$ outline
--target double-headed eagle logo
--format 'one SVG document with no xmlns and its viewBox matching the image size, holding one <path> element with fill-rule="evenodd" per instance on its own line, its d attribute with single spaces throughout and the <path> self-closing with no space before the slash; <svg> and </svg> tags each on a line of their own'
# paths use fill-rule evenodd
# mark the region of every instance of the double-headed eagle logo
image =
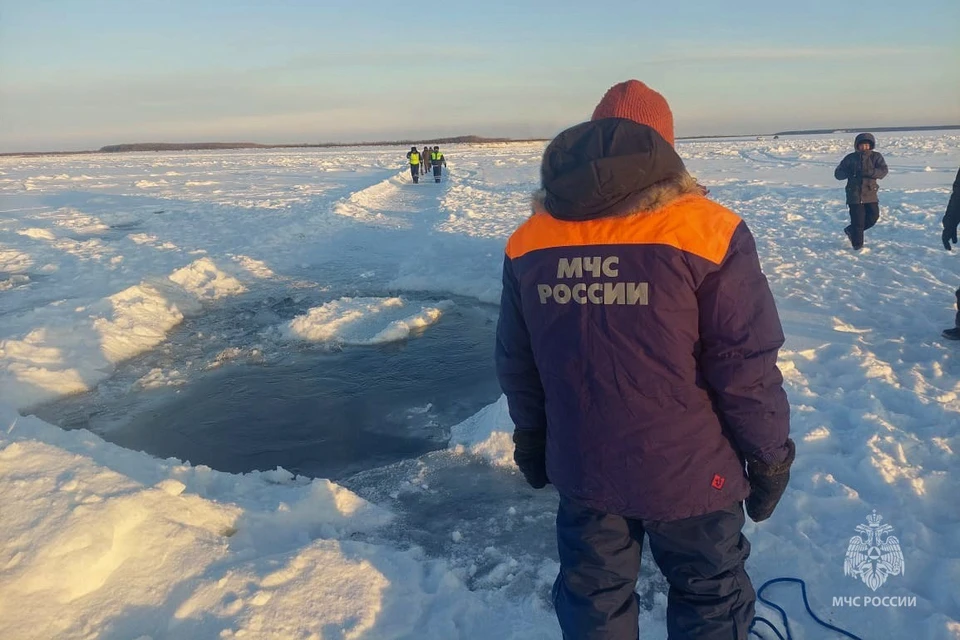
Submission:
<svg viewBox="0 0 960 640">
<path fill-rule="evenodd" d="M 844 574 L 862 580 L 871 590 L 876 591 L 892 575 L 904 575 L 904 559 L 898 539 L 890 534 L 894 528 L 886 524 L 881 525 L 882 516 L 874 512 L 866 517 L 868 524 L 858 524 L 855 530 L 862 534 L 851 538 L 847 550 L 844 563 Z"/>
</svg>

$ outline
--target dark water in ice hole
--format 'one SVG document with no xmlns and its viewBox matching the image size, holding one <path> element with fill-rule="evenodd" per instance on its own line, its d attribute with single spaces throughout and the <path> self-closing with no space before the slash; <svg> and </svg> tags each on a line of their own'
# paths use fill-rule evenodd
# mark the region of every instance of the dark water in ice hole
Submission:
<svg viewBox="0 0 960 640">
<path fill-rule="evenodd" d="M 497 309 L 489 306 L 459 302 L 435 323 L 401 342 L 369 346 L 347 346 L 335 351 L 309 346 L 295 357 L 260 365 L 230 365 L 219 371 L 202 374 L 166 400 L 148 405 L 109 429 L 95 429 L 105 440 L 162 458 L 171 457 L 229 472 L 275 469 L 279 465 L 294 473 L 336 480 L 364 470 L 373 469 L 447 447 L 450 428 L 497 399 L 500 393 L 492 361 Z M 67 428 L 89 428 L 94 414 L 104 409 L 78 409 L 76 398 L 68 411 L 54 403 L 37 411 L 37 415 Z"/>
<path fill-rule="evenodd" d="M 298 474 L 335 480 L 367 499 L 390 507 L 398 516 L 389 533 L 399 542 L 414 544 L 460 568 L 471 567 L 467 581 L 471 588 L 502 588 L 526 598 L 533 589 L 548 604 L 549 590 L 539 574 L 544 559 L 557 560 L 553 523 L 557 504 L 554 490 L 530 490 L 518 474 L 445 452 L 450 428 L 497 399 L 501 393 L 494 374 L 493 353 L 497 308 L 459 299 L 437 323 L 401 342 L 375 346 L 347 346 L 334 352 L 310 345 L 287 345 L 288 354 L 260 365 L 234 364 L 195 377 L 177 393 L 162 392 L 160 401 L 132 402 L 119 394 L 91 392 L 36 408 L 37 416 L 67 428 L 90 428 L 111 442 L 163 458 L 173 457 L 233 473 L 282 467 Z M 191 342 L 190 334 L 220 330 L 232 344 L 254 343 L 258 329 L 301 313 L 318 301 L 294 301 L 284 297 L 221 313 L 219 318 L 199 318 L 170 339 Z M 642 609 L 649 611 L 667 587 L 645 547 L 639 589 Z M 172 349 L 180 355 L 164 365 L 173 369 L 186 351 L 193 358 L 210 348 L 190 343 Z M 134 379 L 156 364 L 151 357 L 127 377 Z M 502 564 L 517 560 L 509 575 L 497 577 Z M 429 462 L 424 468 L 414 459 L 429 453 Z M 131 380 L 116 380 L 113 386 L 125 389 Z M 434 489 L 397 491 L 415 485 Z"/>
</svg>

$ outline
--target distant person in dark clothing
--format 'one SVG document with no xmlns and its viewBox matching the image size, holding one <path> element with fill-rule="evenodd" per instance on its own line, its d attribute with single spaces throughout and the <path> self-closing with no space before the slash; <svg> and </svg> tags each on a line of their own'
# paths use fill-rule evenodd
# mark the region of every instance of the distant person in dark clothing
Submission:
<svg viewBox="0 0 960 640">
<path fill-rule="evenodd" d="M 433 169 L 433 173 L 436 183 L 441 182 L 441 166 L 446 166 L 446 161 L 438 146 L 434 146 L 433 150 L 430 155 L 430 162 Z"/>
<path fill-rule="evenodd" d="M 430 150 L 428 146 L 424 145 L 421 154 L 421 175 L 425 175 L 429 172 L 430 168 Z"/>
<path fill-rule="evenodd" d="M 412 177 L 414 183 L 418 183 L 421 169 L 421 154 L 414 145 L 406 155 L 410 165 L 410 169 Z"/>
<path fill-rule="evenodd" d="M 946 250 L 952 251 L 951 244 L 957 244 L 958 240 L 957 232 L 960 221 L 960 170 L 953 183 L 952 193 L 942 220 L 943 229 L 941 239 Z M 960 288 L 955 293 L 957 301 L 957 313 L 954 327 L 947 329 L 942 332 L 943 337 L 952 340 L 960 340 Z"/>
<path fill-rule="evenodd" d="M 856 151 L 846 156 L 835 169 L 835 177 L 839 180 L 847 180 L 846 191 L 846 200 L 849 208 L 851 223 L 844 230 L 854 250 L 860 250 L 864 242 L 864 231 L 873 227 L 879 219 L 878 180 L 884 178 L 889 172 L 883 156 L 874 150 L 876 143 L 874 136 L 869 133 L 862 133 L 856 136 L 854 144 Z"/>
</svg>

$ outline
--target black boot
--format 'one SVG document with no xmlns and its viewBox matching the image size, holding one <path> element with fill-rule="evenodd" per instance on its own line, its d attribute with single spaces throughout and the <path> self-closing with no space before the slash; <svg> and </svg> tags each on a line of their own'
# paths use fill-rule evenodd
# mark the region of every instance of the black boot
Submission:
<svg viewBox="0 0 960 640">
<path fill-rule="evenodd" d="M 960 340 L 960 328 L 956 327 L 946 329 L 942 332 L 942 336 L 947 339 L 952 340 Z"/>
<path fill-rule="evenodd" d="M 848 225 L 843 230 L 848 239 L 851 243 L 852 248 L 855 250 L 860 250 L 862 247 L 862 243 L 859 247 L 853 243 L 852 229 L 852 225 Z"/>
</svg>

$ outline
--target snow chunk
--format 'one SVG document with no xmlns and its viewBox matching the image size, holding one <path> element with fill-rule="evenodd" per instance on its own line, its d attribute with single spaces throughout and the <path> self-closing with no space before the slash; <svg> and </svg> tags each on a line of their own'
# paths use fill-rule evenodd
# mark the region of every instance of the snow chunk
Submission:
<svg viewBox="0 0 960 640">
<path fill-rule="evenodd" d="M 829 429 L 821 425 L 808 432 L 802 439 L 806 442 L 810 442 L 827 439 L 831 436 Z"/>
<path fill-rule="evenodd" d="M 49 230 L 37 228 L 29 228 L 17 231 L 18 234 L 24 236 L 35 239 L 52 240 L 56 240 L 56 236 Z"/>
<path fill-rule="evenodd" d="M 210 258 L 201 258 L 187 266 L 174 272 L 169 278 L 201 300 L 214 300 L 245 292 L 246 288 L 237 280 L 221 271 Z"/>
<path fill-rule="evenodd" d="M 414 331 L 431 325 L 438 321 L 444 312 L 455 304 L 447 300 L 427 305 L 421 305 L 417 311 L 401 297 L 388 298 L 342 298 L 311 309 L 307 314 L 296 317 L 283 327 L 282 331 L 286 337 L 314 342 L 334 342 L 344 344 L 367 345 L 391 342 L 406 339 Z"/>
<path fill-rule="evenodd" d="M 505 396 L 501 396 L 498 401 L 486 407 L 476 414 L 451 428 L 450 448 L 456 451 L 467 450 L 471 453 L 481 456 L 498 466 L 514 466 L 513 455 L 514 447 L 512 437 L 514 426 L 509 414 Z"/>
<path fill-rule="evenodd" d="M 15 400 L 18 407 L 26 407 L 60 395 L 86 391 L 111 374 L 117 364 L 160 345 L 171 330 L 181 323 L 185 316 L 200 313 L 202 302 L 245 291 L 243 285 L 217 268 L 209 258 L 203 258 L 174 272 L 167 278 L 154 278 L 123 290 L 84 307 L 78 307 L 58 323 L 0 341 L 0 387 Z M 162 382 L 157 376 L 148 374 L 143 381 L 145 389 Z"/>
<path fill-rule="evenodd" d="M 170 301 L 165 293 L 150 285 L 142 284 L 127 289 L 109 297 L 94 310 L 98 316 L 93 323 L 94 329 L 99 333 L 102 351 L 107 360 L 112 363 L 120 362 L 154 347 L 164 340 L 168 332 L 181 322 L 184 316 L 177 304 Z"/>
<path fill-rule="evenodd" d="M 141 389 L 155 389 L 187 385 L 187 381 L 180 371 L 176 370 L 166 371 L 159 368 L 152 368 L 149 372 L 136 381 L 135 385 Z"/>
<path fill-rule="evenodd" d="M 147 189 L 151 188 L 164 186 L 168 184 L 168 181 L 162 179 L 157 181 L 143 180 L 139 180 L 134 183 L 134 186 L 141 189 Z"/>
<path fill-rule="evenodd" d="M 172 496 L 178 496 L 182 494 L 186 488 L 186 485 L 178 480 L 172 478 L 168 478 L 163 480 L 155 485 L 157 489 L 159 489 Z"/>
<path fill-rule="evenodd" d="M 13 273 L 25 271 L 33 266 L 35 262 L 34 258 L 27 252 L 15 247 L 9 247 L 0 243 L 0 271 Z"/>
<path fill-rule="evenodd" d="M 6 279 L 0 279 L 0 292 L 6 291 L 29 284 L 30 282 L 30 277 L 23 275 L 15 274 Z"/>
<path fill-rule="evenodd" d="M 232 257 L 239 265 L 251 274 L 257 277 L 265 279 L 272 278 L 277 275 L 269 268 L 265 262 L 243 255 L 237 255 Z"/>
</svg>

